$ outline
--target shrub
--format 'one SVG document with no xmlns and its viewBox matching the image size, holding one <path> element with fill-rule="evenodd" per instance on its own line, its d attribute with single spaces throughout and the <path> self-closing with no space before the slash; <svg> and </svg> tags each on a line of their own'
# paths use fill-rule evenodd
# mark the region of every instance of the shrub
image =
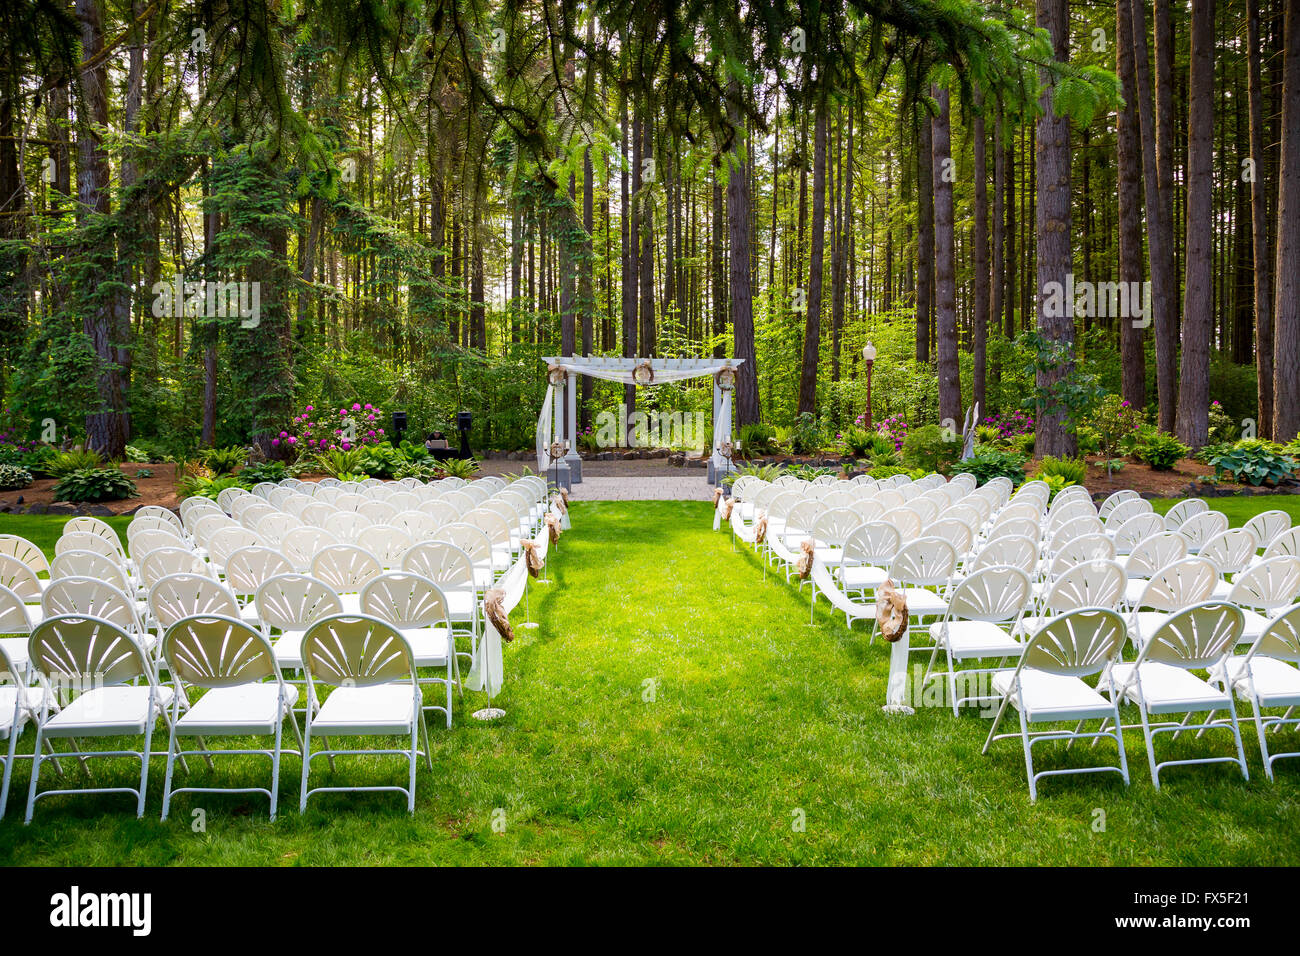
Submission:
<svg viewBox="0 0 1300 956">
<path fill-rule="evenodd" d="M 1015 411 L 1008 414 L 984 417 L 979 425 L 988 429 L 996 430 L 998 437 L 1005 441 L 1009 441 L 1020 435 L 1033 433 L 1035 427 L 1033 418 L 1022 411 Z"/>
<path fill-rule="evenodd" d="M 1010 446 L 1015 450 L 1028 457 L 1034 453 L 1036 437 L 1034 432 L 1030 431 L 1016 435 L 1010 440 Z"/>
<path fill-rule="evenodd" d="M 472 478 L 479 471 L 479 463 L 473 459 L 462 459 L 450 458 L 439 463 L 438 467 L 444 476 L 466 479 Z"/>
<path fill-rule="evenodd" d="M 1100 450 L 1100 436 L 1096 430 L 1088 426 L 1079 426 L 1075 431 L 1077 447 L 1081 454 L 1097 454 Z"/>
<path fill-rule="evenodd" d="M 100 469 L 104 468 L 105 463 L 102 457 L 98 452 L 88 449 L 73 449 L 75 450 L 55 454 L 44 468 L 46 472 L 50 477 L 58 479 L 77 471 Z"/>
<path fill-rule="evenodd" d="M 768 465 L 750 465 L 737 469 L 735 473 L 735 477 L 752 476 L 767 482 L 775 481 L 783 472 L 782 466 L 778 464 Z"/>
<path fill-rule="evenodd" d="M 335 413 L 308 405 L 300 415 L 294 417 L 286 430 L 272 440 L 272 445 L 278 448 L 282 444 L 301 453 L 320 453 L 337 449 L 348 451 L 358 446 L 379 444 L 388 440 L 380 423 L 384 419 L 381 410 L 372 405 L 353 402 L 352 407 L 341 407 Z"/>
<path fill-rule="evenodd" d="M 869 460 L 869 467 L 900 467 L 902 464 L 902 459 L 900 455 L 897 451 L 891 449 L 886 451 L 872 455 Z"/>
<path fill-rule="evenodd" d="M 1143 425 L 1145 416 L 1143 412 L 1118 396 L 1113 394 L 1105 397 L 1094 412 L 1089 421 L 1089 426 L 1096 435 L 1100 452 L 1107 457 L 1114 457 L 1123 447 L 1125 441 L 1135 435 Z"/>
<path fill-rule="evenodd" d="M 119 470 L 104 468 L 82 468 L 65 473 L 53 487 L 55 501 L 81 502 L 85 501 L 94 502 L 125 499 L 139 496 L 134 481 Z"/>
<path fill-rule="evenodd" d="M 897 414 L 888 417 L 876 425 L 876 431 L 892 442 L 896 451 L 901 451 L 910 427 L 902 415 Z"/>
<path fill-rule="evenodd" d="M 398 447 L 408 462 L 423 462 L 431 457 L 429 452 L 422 442 L 414 442 L 404 439 L 399 443 Z"/>
<path fill-rule="evenodd" d="M 877 432 L 871 432 L 856 426 L 850 426 L 840 436 L 844 448 L 851 456 L 859 458 L 873 458 L 877 455 L 884 454 L 892 454 L 895 450 L 893 441 Z"/>
<path fill-rule="evenodd" d="M 1075 484 L 1062 475 L 1056 474 L 1039 476 L 1046 484 L 1049 489 L 1049 500 L 1054 499 L 1057 494 L 1065 488 Z"/>
<path fill-rule="evenodd" d="M 249 486 L 263 482 L 278 482 L 287 476 L 288 468 L 282 461 L 265 461 L 243 467 L 238 476 Z"/>
<path fill-rule="evenodd" d="M 415 478 L 423 482 L 429 482 L 439 477 L 441 473 L 436 464 L 431 460 L 415 462 L 408 462 L 400 466 L 394 475 L 396 479 Z"/>
<path fill-rule="evenodd" d="M 836 470 L 832 468 L 809 465 L 793 465 L 785 469 L 786 473 L 801 480 L 810 481 L 822 476 L 836 474 Z"/>
<path fill-rule="evenodd" d="M 378 444 L 362 446 L 362 452 L 359 470 L 364 472 L 373 477 L 384 479 L 392 478 L 402 465 L 407 463 L 405 456 L 388 442 Z"/>
<path fill-rule="evenodd" d="M 1083 459 L 1059 458 L 1051 456 L 1046 456 L 1039 462 L 1035 472 L 1035 477 L 1047 481 L 1051 487 L 1050 478 L 1059 477 L 1064 483 L 1061 487 L 1084 483 L 1087 472 L 1086 463 Z"/>
<path fill-rule="evenodd" d="M 21 466 L 32 473 L 36 477 L 52 477 L 49 472 L 49 466 L 60 453 L 51 445 L 36 445 L 22 458 Z"/>
<path fill-rule="evenodd" d="M 365 477 L 362 471 L 365 449 L 358 446 L 346 449 L 340 447 L 331 449 L 318 453 L 316 457 L 316 463 L 319 469 L 329 475 L 345 481 L 344 475 L 353 475 L 360 474 Z"/>
<path fill-rule="evenodd" d="M 33 479 L 32 473 L 19 465 L 0 465 L 0 490 L 16 490 L 26 488 L 32 483 Z"/>
<path fill-rule="evenodd" d="M 1157 432 L 1146 440 L 1137 450 L 1137 457 L 1151 465 L 1153 470 L 1164 471 L 1171 470 L 1176 462 L 1189 454 L 1190 448 L 1173 436 Z"/>
<path fill-rule="evenodd" d="M 868 474 L 875 479 L 879 480 L 901 474 L 906 475 L 914 480 L 924 477 L 928 472 L 921 468 L 910 469 L 905 467 L 891 466 L 882 466 L 880 467 L 873 467 L 868 470 Z"/>
<path fill-rule="evenodd" d="M 222 448 L 212 448 L 206 449 L 199 453 L 199 459 L 216 475 L 231 475 L 247 462 L 248 450 L 241 446 L 229 446 Z"/>
<path fill-rule="evenodd" d="M 1237 438 L 1239 431 L 1238 424 L 1226 411 L 1218 400 L 1211 402 L 1208 415 L 1208 437 L 1211 443 L 1228 443 Z"/>
<path fill-rule="evenodd" d="M 903 444 L 902 455 L 904 464 L 912 468 L 918 468 L 926 472 L 946 473 L 951 464 L 959 457 L 961 449 L 960 439 L 934 424 L 920 427 L 909 432 Z"/>
<path fill-rule="evenodd" d="M 1024 481 L 1026 458 L 1017 452 L 995 448 L 989 445 L 978 445 L 972 457 L 961 462 L 960 468 L 975 477 L 981 486 L 996 477 L 1008 477 L 1016 486 Z"/>
<path fill-rule="evenodd" d="M 743 452 L 749 457 L 761 456 L 774 453 L 778 450 L 777 435 L 775 427 L 766 423 L 755 423 L 743 426 L 739 429 L 738 438 Z"/>
<path fill-rule="evenodd" d="M 125 446 L 124 459 L 126 462 L 139 464 L 148 463 L 150 460 L 148 453 L 136 446 L 129 444 Z"/>
<path fill-rule="evenodd" d="M 180 497 L 184 498 L 195 497 L 202 497 L 215 500 L 221 492 L 228 488 L 239 487 L 246 487 L 245 481 L 239 476 L 231 475 L 215 476 L 199 474 L 190 474 L 180 479 L 177 483 L 177 491 Z"/>
<path fill-rule="evenodd" d="M 793 453 L 797 455 L 812 455 L 820 451 L 825 444 L 825 435 L 819 423 L 812 413 L 806 411 L 800 415 L 798 422 L 791 433 L 791 448 Z"/>
<path fill-rule="evenodd" d="M 1210 463 L 1215 469 L 1216 476 L 1222 478 L 1225 474 L 1237 481 L 1257 486 L 1267 483 L 1276 484 L 1294 476 L 1297 470 L 1296 462 L 1283 453 L 1280 445 L 1260 439 L 1244 439 L 1235 443 L 1230 450 L 1215 457 Z"/>
<path fill-rule="evenodd" d="M 1000 430 L 995 426 L 984 424 L 978 424 L 975 428 L 975 435 L 978 442 L 989 445 L 1000 444 L 1003 440 L 1003 436 Z"/>
</svg>

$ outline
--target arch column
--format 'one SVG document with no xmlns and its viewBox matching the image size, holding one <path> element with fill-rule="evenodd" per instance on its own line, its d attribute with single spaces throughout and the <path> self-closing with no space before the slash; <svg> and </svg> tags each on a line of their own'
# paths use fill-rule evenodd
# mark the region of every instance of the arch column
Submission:
<svg viewBox="0 0 1300 956">
<path fill-rule="evenodd" d="M 566 379 L 566 398 L 565 407 L 567 418 L 567 425 L 566 434 L 569 444 L 569 449 L 564 459 L 569 468 L 570 482 L 575 483 L 582 483 L 582 459 L 577 449 L 576 413 L 577 399 L 577 373 L 568 371 Z"/>
</svg>

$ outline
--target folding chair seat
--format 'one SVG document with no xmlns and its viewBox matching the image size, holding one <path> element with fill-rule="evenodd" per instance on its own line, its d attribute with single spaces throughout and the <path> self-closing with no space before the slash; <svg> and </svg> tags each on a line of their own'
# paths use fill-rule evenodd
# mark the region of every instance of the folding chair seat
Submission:
<svg viewBox="0 0 1300 956">
<path fill-rule="evenodd" d="M 0 820 L 6 811 L 13 767 L 16 760 L 30 757 L 17 753 L 17 741 L 29 721 L 36 722 L 42 709 L 47 706 L 57 712 L 58 702 L 52 696 L 47 700 L 47 688 L 40 684 L 33 686 L 27 682 L 28 649 L 24 638 L 20 662 L 9 653 L 10 644 L 8 640 L 0 640 L 0 677 L 9 682 L 0 685 L 0 740 L 7 740 L 7 752 L 3 759 L 3 780 L 0 786 Z"/>
</svg>

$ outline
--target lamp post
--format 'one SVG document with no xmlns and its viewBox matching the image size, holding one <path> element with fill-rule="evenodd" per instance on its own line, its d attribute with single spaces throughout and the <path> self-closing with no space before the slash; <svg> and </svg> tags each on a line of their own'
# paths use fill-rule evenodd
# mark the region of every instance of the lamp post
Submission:
<svg viewBox="0 0 1300 956">
<path fill-rule="evenodd" d="M 866 425 L 868 432 L 873 428 L 872 409 L 872 377 L 874 364 L 877 354 L 876 348 L 869 340 L 862 350 L 862 354 L 866 370 L 867 391 L 866 412 Z"/>
</svg>

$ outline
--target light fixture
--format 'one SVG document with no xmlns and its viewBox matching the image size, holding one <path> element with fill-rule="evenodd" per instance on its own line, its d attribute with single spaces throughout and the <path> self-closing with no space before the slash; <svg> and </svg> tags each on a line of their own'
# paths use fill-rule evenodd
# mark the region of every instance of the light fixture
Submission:
<svg viewBox="0 0 1300 956">
<path fill-rule="evenodd" d="M 869 364 L 874 363 L 877 356 L 877 349 L 869 340 L 862 350 L 862 355 L 865 362 Z"/>
</svg>

